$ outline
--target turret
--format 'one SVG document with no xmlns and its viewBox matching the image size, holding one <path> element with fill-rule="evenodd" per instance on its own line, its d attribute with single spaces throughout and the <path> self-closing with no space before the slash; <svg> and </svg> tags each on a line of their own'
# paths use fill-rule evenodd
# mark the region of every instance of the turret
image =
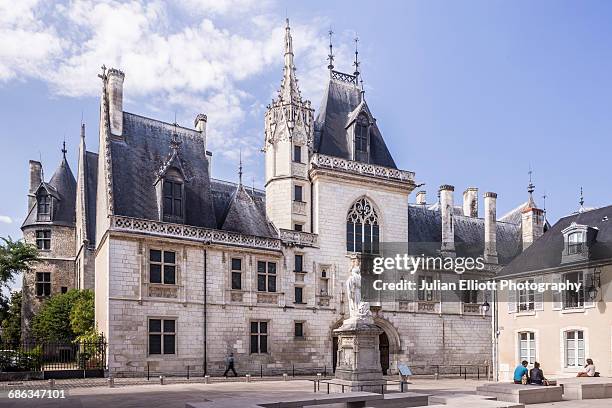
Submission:
<svg viewBox="0 0 612 408">
<path fill-rule="evenodd" d="M 265 136 L 264 147 L 266 166 L 266 205 L 267 215 L 277 228 L 311 231 L 310 184 L 307 174 L 307 166 L 313 147 L 313 111 L 309 100 L 302 100 L 295 72 L 293 45 L 290 27 L 287 19 L 284 42 L 285 46 L 283 79 L 278 95 L 268 107 L 265 117 Z"/>
</svg>

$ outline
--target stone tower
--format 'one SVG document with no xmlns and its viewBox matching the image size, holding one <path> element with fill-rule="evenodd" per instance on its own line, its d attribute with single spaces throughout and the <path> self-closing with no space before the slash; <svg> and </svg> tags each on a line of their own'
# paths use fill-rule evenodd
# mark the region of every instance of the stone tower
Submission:
<svg viewBox="0 0 612 408">
<path fill-rule="evenodd" d="M 22 340 L 29 340 L 31 319 L 46 299 L 55 294 L 65 292 L 75 287 L 75 221 L 76 181 L 66 159 L 66 150 L 64 144 L 62 161 L 49 181 L 44 180 L 41 163 L 30 160 L 30 178 L 28 198 L 28 214 L 21 228 L 26 242 L 37 246 L 41 260 L 30 270 L 23 274 L 22 327 Z"/>
<path fill-rule="evenodd" d="M 265 140 L 264 144 L 266 175 L 266 209 L 268 218 L 279 228 L 311 232 L 311 184 L 308 178 L 308 163 L 313 147 L 313 112 L 310 101 L 303 100 L 300 93 L 295 72 L 294 57 L 291 33 L 288 18 L 285 35 L 284 74 L 279 94 L 268 107 L 265 116 Z"/>
</svg>

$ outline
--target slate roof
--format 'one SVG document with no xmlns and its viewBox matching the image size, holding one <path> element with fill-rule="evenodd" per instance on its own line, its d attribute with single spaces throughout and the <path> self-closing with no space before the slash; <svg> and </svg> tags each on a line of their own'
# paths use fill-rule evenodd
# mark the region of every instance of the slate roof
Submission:
<svg viewBox="0 0 612 408">
<path fill-rule="evenodd" d="M 25 227 L 37 224 L 75 226 L 76 186 L 76 181 L 65 156 L 48 183 L 43 181 L 39 189 L 43 187 L 57 200 L 53 205 L 53 216 L 51 222 L 37 222 L 36 202 L 29 210 L 28 215 L 21 227 Z"/>
<path fill-rule="evenodd" d="M 130 113 L 123 112 L 123 140 L 111 139 L 111 151 L 114 207 L 115 214 L 131 217 L 154 220 L 159 219 L 155 185 L 159 172 L 169 156 L 171 151 L 170 142 L 175 131 L 179 142 L 178 152 L 186 174 L 185 191 L 185 224 L 199 227 L 216 228 L 217 224 L 212 199 L 208 169 L 208 162 L 203 139 L 198 131 L 151 119 Z"/>
<path fill-rule="evenodd" d="M 98 155 L 99 154 L 87 151 L 85 158 L 85 180 L 86 208 L 85 208 L 87 220 L 87 237 L 90 242 L 90 245 L 94 245 L 96 236 L 96 207 L 97 189 Z"/>
<path fill-rule="evenodd" d="M 359 112 L 355 112 L 358 107 L 369 111 L 366 103 L 362 99 L 360 89 L 352 83 L 330 78 L 321 105 L 318 115 L 315 121 L 315 129 L 314 152 L 350 160 L 351 158 L 349 141 L 350 139 L 347 129 L 351 117 L 356 117 Z M 385 143 L 377 124 L 371 126 L 369 163 L 392 168 L 397 168 L 395 163 Z"/>
<path fill-rule="evenodd" d="M 265 208 L 265 202 L 259 197 L 252 197 L 246 190 L 241 183 L 235 190 L 231 197 L 224 214 L 219 220 L 219 224 L 221 229 L 250 235 L 266 237 L 276 237 L 277 233 L 271 223 L 266 219 Z"/>
<path fill-rule="evenodd" d="M 408 234 L 409 252 L 413 254 L 437 255 L 441 245 L 441 234 L 442 224 L 440 210 L 430 209 L 420 205 L 410 204 L 408 210 Z M 457 257 L 479 257 L 484 253 L 484 219 L 464 216 L 455 214 L 453 217 L 454 221 L 454 238 Z M 498 221 L 496 230 L 498 258 L 500 264 L 507 264 L 521 252 L 522 246 L 521 231 L 519 226 Z"/>
<path fill-rule="evenodd" d="M 562 252 L 564 248 L 564 239 L 562 231 L 573 223 L 590 226 L 599 229 L 591 250 L 591 255 L 589 259 L 593 261 L 608 259 L 612 259 L 612 205 L 601 208 L 574 214 L 562 218 L 509 264 L 500 271 L 499 276 L 509 276 L 555 268 L 561 266 Z"/>
</svg>

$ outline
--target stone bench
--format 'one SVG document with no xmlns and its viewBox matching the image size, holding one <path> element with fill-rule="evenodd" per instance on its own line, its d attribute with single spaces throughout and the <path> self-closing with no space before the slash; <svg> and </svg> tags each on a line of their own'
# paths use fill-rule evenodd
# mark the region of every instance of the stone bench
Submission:
<svg viewBox="0 0 612 408">
<path fill-rule="evenodd" d="M 564 399 L 572 400 L 597 399 L 612 398 L 612 379 L 603 377 L 573 377 L 575 378 L 558 379 L 557 382 L 563 389 L 563 395 Z"/>
<path fill-rule="evenodd" d="M 495 397 L 482 395 L 466 394 L 453 394 L 451 395 L 443 395 L 431 396 L 429 399 L 429 408 L 432 406 L 436 406 L 448 408 L 467 408 L 465 407 L 474 408 L 524 408 L 524 404 L 515 402 L 501 401 L 495 400 Z"/>
<path fill-rule="evenodd" d="M 367 404 L 368 407 L 377 408 L 398 408 L 419 407 L 428 405 L 430 394 L 425 394 L 410 392 L 404 392 L 402 393 L 394 393 L 384 394 L 382 399 L 371 401 Z"/>
<path fill-rule="evenodd" d="M 477 387 L 476 391 L 478 395 L 483 395 L 495 397 L 499 401 L 515 402 L 525 404 L 534 404 L 561 401 L 563 390 L 561 386 L 547 386 L 529 385 L 502 383 L 490 383 Z"/>
</svg>

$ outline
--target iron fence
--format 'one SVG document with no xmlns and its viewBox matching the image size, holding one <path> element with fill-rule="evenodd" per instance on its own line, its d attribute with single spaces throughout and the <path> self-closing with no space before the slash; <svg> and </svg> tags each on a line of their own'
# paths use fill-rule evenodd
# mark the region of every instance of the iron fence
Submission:
<svg viewBox="0 0 612 408">
<path fill-rule="evenodd" d="M 0 372 L 8 373 L 13 372 L 36 372 L 83 371 L 87 377 L 87 371 L 95 372 L 99 371 L 103 372 L 106 367 L 106 344 L 103 340 L 95 342 L 46 342 L 42 343 L 34 342 L 0 342 Z M 51 378 L 50 375 L 44 378 Z"/>
</svg>

